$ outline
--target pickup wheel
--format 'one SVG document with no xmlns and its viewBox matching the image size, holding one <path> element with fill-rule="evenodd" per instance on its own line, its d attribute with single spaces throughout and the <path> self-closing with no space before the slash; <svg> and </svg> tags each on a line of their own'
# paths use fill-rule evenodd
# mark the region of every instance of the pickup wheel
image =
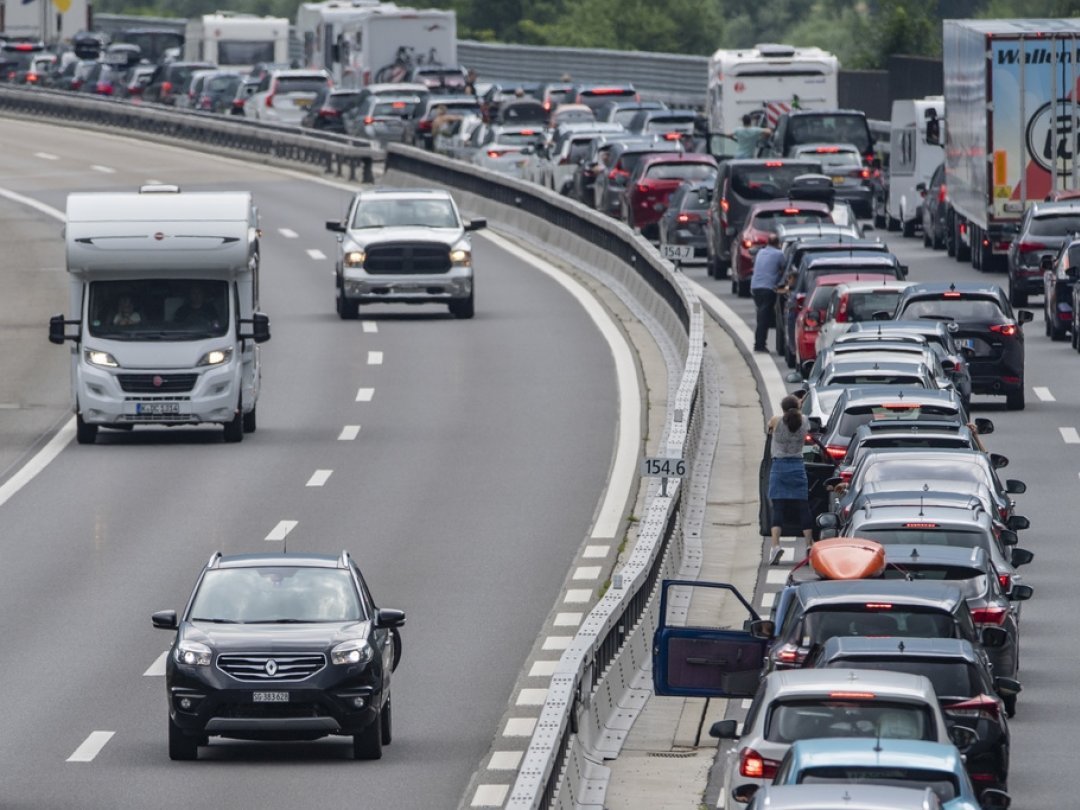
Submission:
<svg viewBox="0 0 1080 810">
<path fill-rule="evenodd" d="M 76 415 L 76 439 L 78 444 L 91 444 L 95 443 L 98 432 L 98 426 L 93 424 L 89 424 L 84 421 L 82 415 L 78 413 Z"/>
<path fill-rule="evenodd" d="M 475 291 L 473 290 L 467 298 L 463 299 L 453 300 L 449 302 L 449 311 L 455 317 L 461 319 L 471 319 L 474 315 L 474 301 Z"/>
<path fill-rule="evenodd" d="M 242 417 L 242 427 L 244 433 L 252 433 L 256 431 L 257 427 L 257 422 L 256 407 L 253 407 L 251 411 L 244 413 Z"/>
<path fill-rule="evenodd" d="M 360 301 L 353 299 L 348 299 L 344 294 L 340 281 L 336 288 L 335 304 L 337 313 L 342 320 L 352 320 L 358 318 Z"/>
<path fill-rule="evenodd" d="M 168 723 L 168 749 L 170 761 L 192 761 L 198 758 L 198 738 L 187 734 L 169 718 Z"/>
</svg>

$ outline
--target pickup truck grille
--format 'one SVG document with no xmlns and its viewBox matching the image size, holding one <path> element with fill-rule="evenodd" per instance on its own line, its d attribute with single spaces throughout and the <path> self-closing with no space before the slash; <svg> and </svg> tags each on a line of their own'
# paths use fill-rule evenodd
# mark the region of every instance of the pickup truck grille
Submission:
<svg viewBox="0 0 1080 810">
<path fill-rule="evenodd" d="M 307 678 L 319 671 L 325 666 L 325 657 L 321 654 L 252 654 L 248 655 L 232 654 L 225 654 L 218 657 L 217 666 L 224 672 L 240 681 L 259 682 L 292 681 Z"/>
<path fill-rule="evenodd" d="M 368 247 L 363 268 L 370 274 L 381 275 L 408 275 L 441 274 L 449 272 L 451 266 L 448 247 L 444 244 L 420 243 L 394 243 Z"/>
<path fill-rule="evenodd" d="M 193 388 L 197 380 L 198 374 L 119 374 L 118 379 L 121 389 L 128 393 L 148 393 L 152 394 L 163 393 L 190 392 Z"/>
</svg>

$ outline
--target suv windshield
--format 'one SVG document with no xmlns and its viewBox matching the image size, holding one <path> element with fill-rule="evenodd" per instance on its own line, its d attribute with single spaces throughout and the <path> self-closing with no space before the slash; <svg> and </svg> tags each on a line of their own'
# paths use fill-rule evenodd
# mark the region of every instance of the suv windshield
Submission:
<svg viewBox="0 0 1080 810">
<path fill-rule="evenodd" d="M 364 199 L 357 207 L 351 227 L 356 229 L 382 227 L 409 226 L 440 228 L 457 228 L 459 223 L 451 202 L 444 199 L 376 199 Z"/>
<path fill-rule="evenodd" d="M 934 725 L 926 706 L 877 700 L 857 699 L 826 699 L 822 698 L 780 702 L 772 707 L 765 729 L 765 738 L 771 742 L 790 743 L 804 739 L 838 737 L 879 737 L 935 741 Z"/>
<path fill-rule="evenodd" d="M 950 614 L 939 612 L 915 611 L 907 607 L 890 605 L 882 608 L 841 607 L 837 609 L 822 609 L 808 612 L 803 619 L 803 636 L 799 646 L 812 647 L 839 636 L 884 637 L 955 638 L 955 622 Z"/>
<path fill-rule="evenodd" d="M 365 617 L 349 570 L 309 567 L 269 566 L 264 567 L 214 569 L 206 572 L 190 607 L 189 620 L 228 623 L 306 623 L 362 621 Z"/>
<path fill-rule="evenodd" d="M 229 324 L 228 286 L 224 280 L 137 280 L 97 281 L 90 285 L 88 322 L 91 335 L 102 338 L 132 341 L 157 340 L 195 340 L 226 335 Z"/>
</svg>

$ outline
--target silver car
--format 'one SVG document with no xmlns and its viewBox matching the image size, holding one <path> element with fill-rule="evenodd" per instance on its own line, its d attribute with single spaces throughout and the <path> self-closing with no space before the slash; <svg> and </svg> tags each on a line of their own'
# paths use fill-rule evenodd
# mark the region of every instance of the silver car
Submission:
<svg viewBox="0 0 1080 810">
<path fill-rule="evenodd" d="M 335 271 L 337 313 L 343 319 L 356 319 L 360 305 L 380 302 L 406 304 L 443 303 L 457 318 L 472 318 L 474 313 L 474 286 L 471 244 L 467 233 L 487 226 L 484 219 L 462 220 L 454 200 L 446 190 L 407 190 L 374 188 L 362 190 L 355 195 L 344 220 L 327 222 L 327 229 L 338 234 L 339 248 Z"/>
<path fill-rule="evenodd" d="M 391 142 L 397 143 L 403 140 L 407 121 L 413 110 L 420 101 L 420 97 L 415 95 L 383 95 L 370 96 L 357 107 L 347 113 L 344 123 L 347 134 L 386 143 Z"/>
<path fill-rule="evenodd" d="M 471 163 L 513 177 L 523 178 L 523 168 L 528 164 L 528 156 L 544 138 L 543 130 L 533 125 L 497 125 L 485 128 L 486 132 L 472 156 Z"/>
</svg>

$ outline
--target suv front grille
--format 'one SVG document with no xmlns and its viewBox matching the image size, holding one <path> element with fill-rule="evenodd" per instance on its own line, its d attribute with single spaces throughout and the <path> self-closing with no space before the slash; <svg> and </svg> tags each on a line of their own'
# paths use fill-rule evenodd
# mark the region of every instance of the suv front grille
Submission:
<svg viewBox="0 0 1080 810">
<path fill-rule="evenodd" d="M 188 392 L 192 390 L 198 378 L 198 374 L 118 374 L 117 378 L 122 390 L 129 393 L 145 393 Z"/>
<path fill-rule="evenodd" d="M 218 657 L 217 667 L 237 680 L 252 682 L 269 682 L 301 680 L 311 676 L 321 670 L 325 665 L 325 656 L 321 654 L 303 654 L 299 655 L 281 654 L 252 654 L 248 655 L 226 654 Z"/>
<path fill-rule="evenodd" d="M 370 274 L 387 275 L 414 274 L 440 274 L 449 272 L 451 266 L 448 247 L 444 244 L 432 243 L 394 243 L 368 247 L 363 268 Z"/>
</svg>

